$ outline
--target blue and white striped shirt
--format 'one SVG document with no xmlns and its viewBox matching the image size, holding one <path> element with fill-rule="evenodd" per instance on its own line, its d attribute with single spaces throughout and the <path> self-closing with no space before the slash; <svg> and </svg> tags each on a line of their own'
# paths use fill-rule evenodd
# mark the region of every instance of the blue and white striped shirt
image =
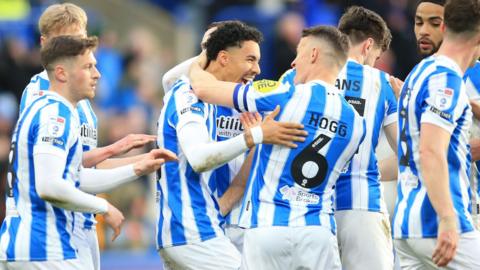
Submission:
<svg viewBox="0 0 480 270">
<path fill-rule="evenodd" d="M 470 99 L 480 102 L 480 61 L 476 61 L 476 65 L 468 69 L 467 69 L 464 75 L 464 79 L 466 87 L 467 94 Z M 476 187 L 476 203 L 480 203 L 480 187 L 479 183 L 480 177 L 480 161 L 477 161 L 473 167 L 475 169 L 475 173 L 471 183 L 472 187 Z M 473 117 L 473 124 L 471 129 L 471 133 L 473 138 L 480 138 L 480 121 Z"/>
<path fill-rule="evenodd" d="M 336 229 L 333 213 L 333 201 L 334 187 L 342 169 L 357 150 L 365 134 L 365 124 L 363 120 L 338 92 L 338 90 L 322 81 L 318 80 L 294 86 L 283 81 L 292 79 L 295 75 L 290 71 L 277 82 L 271 81 L 258 81 L 251 85 L 244 86 L 240 84 L 235 88 L 233 99 L 235 108 L 240 111 L 272 111 L 279 104 L 282 110 L 275 120 L 302 123 L 309 134 L 304 143 L 298 143 L 298 148 L 294 149 L 275 145 L 262 145 L 256 151 L 240 217 L 240 226 L 247 228 L 273 226 L 302 226 L 319 225 L 327 227 L 335 234 Z"/>
<path fill-rule="evenodd" d="M 15 261 L 31 261 L 64 260 L 76 258 L 76 251 L 71 241 L 73 229 L 73 212 L 56 207 L 40 198 L 36 190 L 35 167 L 43 165 L 34 163 L 33 155 L 39 153 L 45 153 L 65 157 L 65 163 L 57 165 L 65 167 L 63 179 L 74 187 L 78 182 L 78 174 L 81 167 L 82 157 L 82 148 L 79 139 L 79 120 L 77 112 L 68 101 L 56 93 L 51 92 L 38 98 L 29 106 L 25 107 L 17 123 L 14 135 L 12 139 L 11 166 L 9 176 L 9 187 L 6 206 L 7 214 L 0 233 L 0 260 Z"/>
<path fill-rule="evenodd" d="M 158 132 L 157 145 L 173 152 L 178 156 L 178 162 L 167 162 L 161 168 L 161 177 L 157 182 L 157 220 L 156 243 L 158 249 L 168 247 L 196 243 L 224 235 L 222 228 L 225 219 L 220 215 L 217 199 L 211 187 L 216 188 L 216 174 L 211 171 L 200 173 L 196 173 L 188 162 L 182 149 L 178 142 L 177 132 L 188 122 L 197 122 L 207 127 L 212 141 L 216 141 L 216 127 L 215 123 L 216 107 L 198 100 L 194 94 L 186 77 L 181 77 L 172 87 L 171 91 L 167 92 L 164 98 L 164 104 L 158 122 Z"/>
<path fill-rule="evenodd" d="M 359 114 L 365 118 L 366 124 L 366 136 L 358 151 L 344 169 L 337 182 L 336 189 L 336 210 L 363 210 L 377 212 L 386 212 L 386 206 L 383 197 L 383 189 L 379 177 L 379 173 L 375 151 L 380 133 L 381 129 L 397 121 L 396 111 L 397 109 L 397 102 L 392 88 L 388 80 L 389 75 L 375 68 L 366 65 L 362 65 L 353 60 L 349 59 L 337 78 L 335 86 L 338 88 L 349 104 L 353 106 Z"/>
<path fill-rule="evenodd" d="M 450 190 L 455 211 L 457 215 L 458 228 L 460 233 L 468 232 L 474 229 L 470 212 L 471 204 L 469 178 L 471 156 L 468 142 L 472 116 L 471 109 L 462 76 L 462 72 L 454 61 L 444 56 L 432 56 L 421 61 L 409 74 L 402 89 L 399 101 L 398 115 L 399 119 L 398 148 L 399 169 L 398 194 L 393 220 L 393 232 L 394 238 L 433 238 L 437 236 L 438 225 L 439 219 L 428 197 L 421 173 L 419 145 L 421 123 L 427 123 L 435 125 L 445 130 L 451 134 L 450 143 L 448 149 L 448 172 Z"/>
<path fill-rule="evenodd" d="M 216 106 L 216 141 L 225 141 L 243 133 L 244 129 L 239 117 L 241 115 L 233 109 L 221 106 Z M 210 188 L 214 193 L 217 199 L 221 197 L 226 191 L 236 175 L 238 174 L 246 156 L 242 154 L 225 164 L 216 169 L 215 170 L 215 183 L 211 183 Z M 239 201 L 225 218 L 226 224 L 233 225 L 238 225 L 242 201 Z"/>
<path fill-rule="evenodd" d="M 80 120 L 80 137 L 84 153 L 97 147 L 97 118 L 88 99 L 85 99 L 78 102 L 76 107 Z M 50 84 L 46 70 L 33 76 L 23 92 L 20 104 L 20 114 L 34 101 L 45 94 L 49 90 Z M 96 221 L 94 215 L 89 213 L 75 213 L 75 217 L 74 221 L 75 227 L 90 229 L 96 224 Z"/>
</svg>

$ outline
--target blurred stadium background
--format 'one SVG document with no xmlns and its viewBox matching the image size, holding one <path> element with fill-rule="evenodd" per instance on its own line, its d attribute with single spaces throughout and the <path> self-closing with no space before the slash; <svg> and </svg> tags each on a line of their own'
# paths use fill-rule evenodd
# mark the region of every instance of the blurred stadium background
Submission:
<svg viewBox="0 0 480 270">
<path fill-rule="evenodd" d="M 89 35 L 99 35 L 101 43 L 97 53 L 98 66 L 102 76 L 94 102 L 99 121 L 99 146 L 107 145 L 130 133 L 156 133 L 156 121 L 162 105 L 163 90 L 161 84 L 161 78 L 164 72 L 181 61 L 199 53 L 199 43 L 206 25 L 214 21 L 230 19 L 238 19 L 255 26 L 263 32 L 265 39 L 262 45 L 261 78 L 277 78 L 288 68 L 295 55 L 295 49 L 303 28 L 319 24 L 336 25 L 342 12 L 350 5 L 360 5 L 378 12 L 388 23 L 393 35 L 392 47 L 377 63 L 378 67 L 402 79 L 418 60 L 413 29 L 414 0 L 361 0 L 355 1 L 337 0 L 138 0 L 78 0 L 70 1 L 86 9 L 89 19 L 88 25 Z M 0 194 L 3 194 L 10 143 L 10 134 L 17 118 L 18 104 L 22 91 L 32 76 L 42 70 L 39 61 L 39 35 L 37 25 L 38 18 L 48 5 L 65 1 L 39 0 L 0 0 L 0 180 Z M 141 269 L 161 269 L 161 262 L 154 246 L 154 179 L 143 179 L 117 189 L 105 196 L 124 213 L 126 219 L 121 236 L 114 242 L 109 241 L 109 231 L 103 228 L 101 219 L 98 227 L 102 257 L 102 270 Z M 0 210 L 0 219 L 3 220 L 4 210 Z"/>
</svg>

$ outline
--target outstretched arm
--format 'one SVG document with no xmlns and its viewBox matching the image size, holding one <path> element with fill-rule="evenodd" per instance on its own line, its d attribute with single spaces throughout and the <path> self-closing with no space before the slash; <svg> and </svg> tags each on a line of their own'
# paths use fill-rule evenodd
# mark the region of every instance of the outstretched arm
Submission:
<svg viewBox="0 0 480 270">
<path fill-rule="evenodd" d="M 142 159 L 133 164 L 106 170 L 98 169 L 83 169 L 80 173 L 80 189 L 86 192 L 93 193 L 100 193 L 107 192 L 118 186 L 136 179 L 143 175 L 145 175 L 157 170 L 165 161 L 169 161 L 176 160 L 176 155 L 169 150 L 161 149 L 155 149 L 144 155 Z"/>
<path fill-rule="evenodd" d="M 265 119 L 261 126 L 253 128 L 238 136 L 221 142 L 213 142 L 209 137 L 207 127 L 199 122 L 190 122 L 181 127 L 177 132 L 179 142 L 186 156 L 189 163 L 196 172 L 201 172 L 210 170 L 231 160 L 255 145 L 262 143 L 283 145 L 289 147 L 297 147 L 293 142 L 298 141 L 303 142 L 307 133 L 303 129 L 303 125 L 297 123 L 281 122 L 277 122 L 273 120 L 280 110 L 278 106 L 275 111 Z"/>
<path fill-rule="evenodd" d="M 112 144 L 107 146 L 94 149 L 84 153 L 82 163 L 85 168 L 90 168 L 98 165 L 102 162 L 111 157 L 121 155 L 135 148 L 143 147 L 146 143 L 154 142 L 157 136 L 142 134 L 129 134 L 127 136 Z"/>
</svg>

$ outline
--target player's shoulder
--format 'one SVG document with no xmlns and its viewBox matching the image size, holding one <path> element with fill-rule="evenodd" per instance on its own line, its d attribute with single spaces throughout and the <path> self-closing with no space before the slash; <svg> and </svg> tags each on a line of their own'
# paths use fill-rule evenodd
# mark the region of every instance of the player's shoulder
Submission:
<svg viewBox="0 0 480 270">
<path fill-rule="evenodd" d="M 480 80 L 480 61 L 476 61 L 475 65 L 469 68 L 465 71 L 464 78 L 468 78 L 473 79 Z"/>
</svg>

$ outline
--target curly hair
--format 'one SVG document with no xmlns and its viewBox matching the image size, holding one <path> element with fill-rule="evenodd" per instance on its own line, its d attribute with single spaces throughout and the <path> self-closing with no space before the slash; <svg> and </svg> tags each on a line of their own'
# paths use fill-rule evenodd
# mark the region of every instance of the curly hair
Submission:
<svg viewBox="0 0 480 270">
<path fill-rule="evenodd" d="M 247 25 L 245 23 L 238 21 L 229 21 L 224 23 L 219 24 L 217 29 L 211 34 L 205 45 L 207 56 L 207 61 L 209 62 L 216 59 L 220 51 L 225 50 L 232 47 L 236 47 L 241 48 L 243 42 L 248 41 L 253 41 L 257 43 L 261 42 L 263 38 L 262 34 L 255 28 Z"/>
</svg>

